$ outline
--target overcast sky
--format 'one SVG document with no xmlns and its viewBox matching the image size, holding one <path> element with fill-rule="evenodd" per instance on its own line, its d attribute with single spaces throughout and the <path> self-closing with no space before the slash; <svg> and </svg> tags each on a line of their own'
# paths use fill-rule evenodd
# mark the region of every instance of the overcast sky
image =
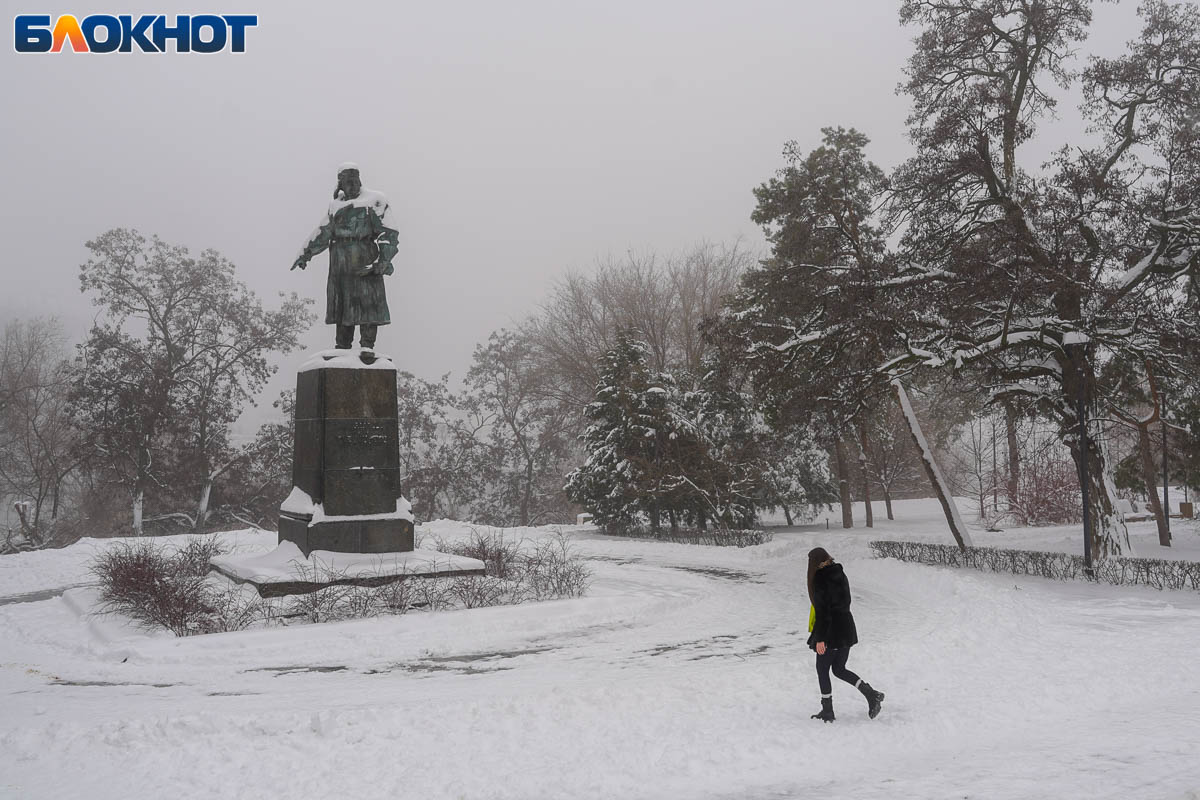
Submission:
<svg viewBox="0 0 1200 800">
<path fill-rule="evenodd" d="M 869 156 L 888 169 L 909 153 L 903 127 L 908 102 L 894 92 L 915 31 L 900 29 L 893 0 L 684 1 L 336 3 L 242 2 L 235 7 L 138 3 L 118 7 L 81 0 L 62 8 L 2 0 L 5 26 L 19 13 L 258 13 L 244 54 L 17 55 L 9 47 L 0 58 L 0 241 L 0 320 L 57 314 L 73 342 L 83 336 L 95 311 L 77 285 L 87 240 L 112 227 L 131 227 L 193 249 L 216 248 L 238 265 L 240 277 L 270 303 L 281 289 L 313 297 L 323 318 L 326 256 L 319 256 L 304 274 L 287 269 L 327 206 L 341 161 L 359 162 L 365 186 L 383 191 L 401 214 L 400 247 L 387 288 L 393 324 L 380 330 L 378 348 L 419 376 L 463 375 L 475 343 L 534 312 L 556 278 L 612 253 L 678 251 L 703 240 L 763 246 L 751 219 L 753 189 L 782 165 L 781 147 L 788 138 L 816 147 L 823 125 L 855 126 L 874 139 Z M 1092 45 L 1110 53 L 1136 30 L 1134 1 L 1099 7 Z M 332 328 L 318 323 L 303 342 L 308 351 L 332 346 Z M 268 389 L 263 406 L 294 380 L 292 356 Z M 1062 140 L 1080 132 L 1064 123 Z"/>
</svg>

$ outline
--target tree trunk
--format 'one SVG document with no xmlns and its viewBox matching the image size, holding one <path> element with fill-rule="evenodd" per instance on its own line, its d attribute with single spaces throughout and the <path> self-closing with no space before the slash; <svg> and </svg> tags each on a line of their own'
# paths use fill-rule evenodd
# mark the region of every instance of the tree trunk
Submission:
<svg viewBox="0 0 1200 800">
<path fill-rule="evenodd" d="M 789 509 L 786 505 L 782 505 L 783 513 L 784 511 L 786 523 L 789 527 L 793 525 L 793 521 L 792 516 Z"/>
<path fill-rule="evenodd" d="M 860 426 L 859 432 L 860 436 L 860 463 L 862 474 L 862 489 L 865 508 L 865 523 L 868 528 L 873 527 L 873 512 L 869 482 L 869 472 L 867 466 L 867 456 L 868 440 L 865 426 Z"/>
<path fill-rule="evenodd" d="M 531 459 L 527 458 L 524 490 L 520 505 L 520 525 L 524 527 L 529 526 L 533 476 L 533 463 Z"/>
<path fill-rule="evenodd" d="M 1084 346 L 1072 346 L 1070 368 L 1063 371 L 1063 397 L 1076 413 L 1062 419 L 1062 439 L 1069 449 L 1074 460 L 1082 494 L 1084 487 L 1083 475 L 1085 462 L 1087 475 L 1086 487 L 1087 501 L 1084 509 L 1090 524 L 1090 551 L 1093 562 L 1116 556 L 1132 554 L 1127 528 L 1121 515 L 1114 507 L 1112 499 L 1116 494 L 1105 453 L 1103 440 L 1096 441 L 1090 435 L 1084 437 L 1088 445 L 1085 453 L 1081 447 L 1080 434 L 1081 422 L 1079 415 L 1090 415 L 1091 406 L 1089 389 L 1094 379 Z"/>
<path fill-rule="evenodd" d="M 244 449 L 242 452 L 219 467 L 214 469 L 208 467 L 205 473 L 205 478 L 193 525 L 194 530 L 202 527 L 206 522 L 209 516 L 209 507 L 212 489 L 217 479 L 247 454 Z M 205 458 L 205 465 L 210 464 Z"/>
<path fill-rule="evenodd" d="M 150 484 L 151 480 L 150 468 L 153 462 L 153 458 L 150 448 L 151 436 L 148 432 L 144 432 L 144 437 L 138 450 L 133 485 L 134 492 L 133 499 L 133 525 L 134 535 L 143 536 L 143 518 L 145 487 Z"/>
<path fill-rule="evenodd" d="M 133 500 L 133 526 L 134 535 L 141 536 L 143 532 L 142 520 L 143 516 L 144 490 L 139 487 L 135 492 Z"/>
<path fill-rule="evenodd" d="M 1017 513 L 1019 524 L 1023 526 L 1028 523 L 1022 513 L 1016 510 L 1020 507 L 1018 500 L 1020 468 L 1020 455 L 1017 434 L 1017 426 L 1018 422 L 1016 410 L 1012 403 L 1006 401 L 1004 405 L 1006 430 L 1008 470 L 1006 491 L 1009 511 Z"/>
<path fill-rule="evenodd" d="M 1146 490 L 1148 500 L 1156 519 L 1159 541 L 1161 546 L 1170 547 L 1171 537 L 1166 516 L 1163 512 L 1163 508 L 1157 493 L 1157 472 L 1154 462 L 1149 428 L 1149 424 L 1139 424 L 1138 429 L 1138 447 Z"/>
<path fill-rule="evenodd" d="M 20 502 L 12 504 L 17 513 L 22 530 L 29 542 L 36 547 L 40 545 L 35 529 L 29 518 L 29 507 L 27 503 Z"/>
<path fill-rule="evenodd" d="M 1088 508 L 1091 525 L 1091 552 L 1093 560 L 1102 560 L 1112 556 L 1131 555 L 1132 551 L 1127 528 L 1123 519 L 1112 503 L 1115 491 L 1111 478 L 1107 473 L 1108 465 L 1099 443 L 1091 441 L 1088 448 Z M 1080 474 L 1081 455 L 1078 440 L 1070 439 L 1068 445 L 1077 468 L 1077 474 Z"/>
<path fill-rule="evenodd" d="M 211 475 L 205 478 L 205 480 L 197 507 L 196 514 L 193 523 L 193 529 L 200 529 L 206 521 L 208 516 L 208 510 L 213 482 Z"/>
<path fill-rule="evenodd" d="M 952 534 L 960 549 L 964 551 L 972 545 L 968 530 L 962 520 L 950 490 L 921 431 L 919 423 L 913 410 L 906 392 L 898 379 L 891 382 L 902 412 L 908 424 L 910 432 L 934 491 L 942 507 Z"/>
<path fill-rule="evenodd" d="M 887 520 L 894 520 L 891 494 L 888 488 L 885 486 L 883 490 L 886 512 Z"/>
<path fill-rule="evenodd" d="M 40 495 L 34 504 L 34 509 L 33 518 L 31 526 L 32 531 L 36 532 L 40 541 L 41 537 L 41 513 L 45 499 Z"/>
<path fill-rule="evenodd" d="M 976 435 L 976 422 L 971 422 L 971 433 L 973 444 L 972 450 L 974 455 L 977 498 L 979 522 L 986 526 L 986 503 L 987 487 L 985 479 L 984 456 L 984 441 L 983 420 L 978 420 L 978 435 Z"/>
<path fill-rule="evenodd" d="M 836 465 L 838 476 L 840 500 L 842 515 L 843 528 L 853 528 L 852 498 L 851 498 L 848 471 L 848 459 L 845 446 L 839 431 L 834 438 Z"/>
</svg>

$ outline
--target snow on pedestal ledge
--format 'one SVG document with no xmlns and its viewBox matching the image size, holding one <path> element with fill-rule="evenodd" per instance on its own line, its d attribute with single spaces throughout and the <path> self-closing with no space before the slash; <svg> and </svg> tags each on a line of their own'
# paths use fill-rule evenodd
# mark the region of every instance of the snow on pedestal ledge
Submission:
<svg viewBox="0 0 1200 800">
<path fill-rule="evenodd" d="M 292 491 L 281 505 L 280 512 L 294 517 L 307 519 L 310 524 L 318 524 L 324 522 L 355 521 L 401 520 L 416 523 L 411 511 L 411 502 L 403 496 L 397 497 L 394 511 L 371 514 L 327 515 L 321 503 L 314 503 L 311 497 L 298 486 L 293 486 Z M 374 469 L 369 467 L 357 469 Z"/>
<path fill-rule="evenodd" d="M 484 574 L 485 565 L 481 560 L 423 549 L 389 553 L 352 553 L 314 550 L 307 559 L 294 543 L 285 540 L 273 550 L 262 554 L 237 554 L 214 557 L 210 561 L 211 568 L 235 581 L 253 584 L 263 597 L 311 592 L 329 585 L 354 585 L 376 586 L 407 578 Z"/>
<path fill-rule="evenodd" d="M 373 355 L 374 360 L 370 363 L 364 363 L 361 358 L 362 350 L 359 346 L 347 349 L 331 349 L 319 351 L 303 363 L 297 371 L 298 373 L 318 369 L 339 369 L 396 370 L 392 357 L 373 351 L 367 351 Z"/>
</svg>

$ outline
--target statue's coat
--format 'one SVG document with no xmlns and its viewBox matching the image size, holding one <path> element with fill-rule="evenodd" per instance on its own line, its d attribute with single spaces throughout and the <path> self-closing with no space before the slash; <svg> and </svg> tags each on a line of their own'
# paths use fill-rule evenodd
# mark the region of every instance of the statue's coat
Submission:
<svg viewBox="0 0 1200 800">
<path fill-rule="evenodd" d="M 326 249 L 331 252 L 327 288 L 326 324 L 346 325 L 381 325 L 391 323 L 382 276 L 393 273 L 391 261 L 398 249 L 398 231 L 384 223 L 388 206 L 385 197 L 379 193 L 365 189 L 353 200 L 334 199 L 323 222 L 311 236 L 300 257 L 305 262 Z M 370 274 L 361 274 L 370 267 Z"/>
</svg>

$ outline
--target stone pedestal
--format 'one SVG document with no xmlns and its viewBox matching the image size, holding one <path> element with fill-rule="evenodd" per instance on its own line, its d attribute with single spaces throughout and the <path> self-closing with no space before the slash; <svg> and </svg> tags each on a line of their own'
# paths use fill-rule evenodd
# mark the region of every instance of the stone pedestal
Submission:
<svg viewBox="0 0 1200 800">
<path fill-rule="evenodd" d="M 254 586 L 262 597 L 274 597 L 312 592 L 332 585 L 379 586 L 397 581 L 435 577 L 446 578 L 467 575 L 485 575 L 485 564 L 477 559 L 425 550 L 377 554 L 343 553 L 317 550 L 305 557 L 292 542 L 283 542 L 269 553 L 232 554 L 211 558 L 211 568 L 233 581 Z"/>
<path fill-rule="evenodd" d="M 279 522 L 279 542 L 293 542 L 306 557 L 315 550 L 349 553 L 390 553 L 414 550 L 414 528 L 408 502 L 401 496 L 397 416 L 396 370 L 389 358 L 380 356 L 372 364 L 363 364 L 356 349 L 324 351 L 301 367 L 297 379 L 292 493 L 282 506 Z"/>
</svg>

